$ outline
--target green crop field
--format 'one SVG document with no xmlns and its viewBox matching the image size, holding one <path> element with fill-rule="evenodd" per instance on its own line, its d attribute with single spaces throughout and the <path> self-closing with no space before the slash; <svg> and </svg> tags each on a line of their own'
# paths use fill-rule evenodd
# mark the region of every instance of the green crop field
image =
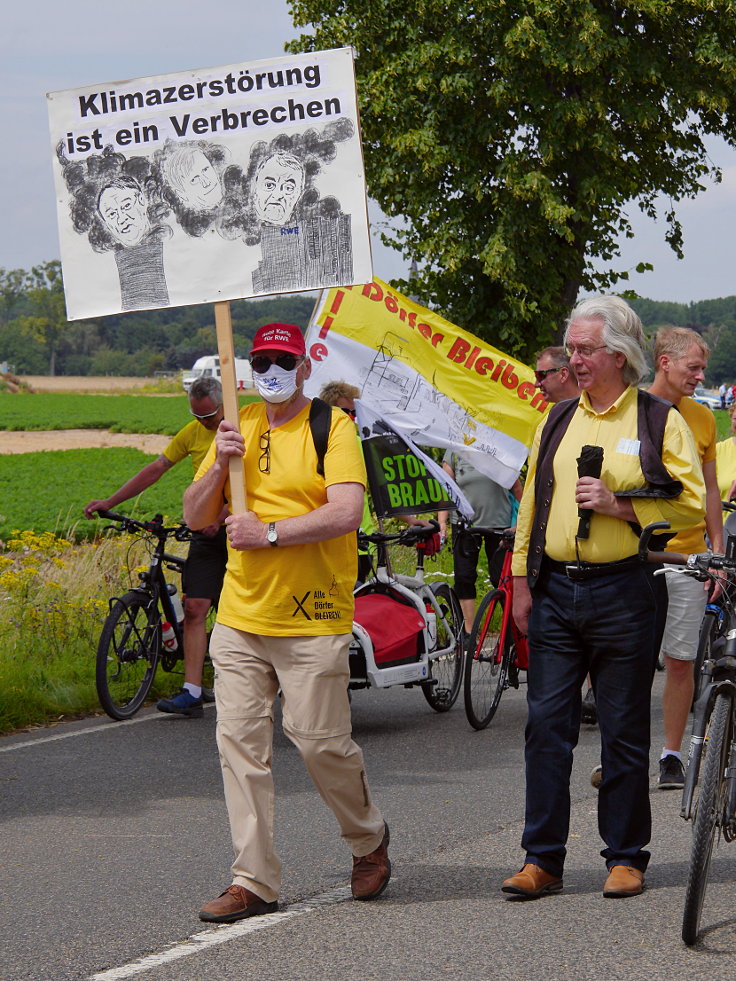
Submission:
<svg viewBox="0 0 736 981">
<path fill-rule="evenodd" d="M 174 435 L 191 417 L 186 395 L 112 395 L 61 393 L 14 394 L 0 393 L 0 430 L 13 430 L 108 429 L 115 432 Z M 241 406 L 253 400 L 253 396 L 240 397 Z"/>
<path fill-rule="evenodd" d="M 57 451 L 12 455 L 0 455 L 0 540 L 6 540 L 15 530 L 49 531 L 78 539 L 88 537 L 102 522 L 85 520 L 82 512 L 85 504 L 92 499 L 106 497 L 155 457 L 131 448 L 106 448 Z M 119 510 L 140 517 L 148 517 L 159 511 L 175 522 L 182 517 L 182 494 L 194 475 L 191 463 L 187 460 L 178 464 L 136 499 L 121 503 Z"/>
</svg>

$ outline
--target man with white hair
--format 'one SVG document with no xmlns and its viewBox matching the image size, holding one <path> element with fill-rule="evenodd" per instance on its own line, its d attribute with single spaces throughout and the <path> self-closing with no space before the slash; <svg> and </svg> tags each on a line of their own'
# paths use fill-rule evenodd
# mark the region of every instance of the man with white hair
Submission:
<svg viewBox="0 0 736 981">
<path fill-rule="evenodd" d="M 639 529 L 655 521 L 668 521 L 675 532 L 703 519 L 706 492 L 690 429 L 671 404 L 636 389 L 647 369 L 641 320 L 620 297 L 606 296 L 585 300 L 571 312 L 564 343 L 582 392 L 581 398 L 556 403 L 536 432 L 519 516 L 512 569 L 514 577 L 513 615 L 520 630 L 528 632 L 530 654 L 527 686 L 528 718 L 526 730 L 526 816 L 522 844 L 527 856 L 522 870 L 502 883 L 502 892 L 528 899 L 561 891 L 570 813 L 570 774 L 579 732 L 582 680 L 589 671 L 596 698 L 601 737 L 603 774 L 598 801 L 598 828 L 606 846 L 601 853 L 608 869 L 602 895 L 612 898 L 635 896 L 643 891 L 651 826 L 649 792 L 650 695 L 661 627 L 661 578 L 653 579 L 654 566 L 637 559 Z M 577 475 L 584 449 L 602 452 L 600 475 Z M 588 532 L 581 525 L 579 508 L 591 514 Z"/>
</svg>

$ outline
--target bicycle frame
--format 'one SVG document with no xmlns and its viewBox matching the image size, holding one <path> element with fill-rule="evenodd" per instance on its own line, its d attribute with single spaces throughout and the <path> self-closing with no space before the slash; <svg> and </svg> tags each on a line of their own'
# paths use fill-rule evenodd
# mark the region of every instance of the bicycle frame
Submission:
<svg viewBox="0 0 736 981">
<path fill-rule="evenodd" d="M 514 538 L 512 531 L 504 529 L 499 547 L 506 550 L 502 566 L 497 589 L 505 593 L 506 599 L 503 608 L 503 617 L 499 633 L 505 637 L 510 629 L 514 643 L 515 655 L 515 667 L 519 670 L 528 670 L 528 643 L 527 636 L 521 632 L 514 621 L 512 609 L 513 601 L 513 577 L 511 571 L 513 544 Z M 488 629 L 489 624 L 487 619 L 478 635 L 478 641 L 474 656 L 477 660 Z M 497 660 L 499 664 L 503 654 L 503 644 L 498 645 Z M 488 618 L 492 612 L 489 606 Z"/>
<path fill-rule="evenodd" d="M 683 790 L 680 817 L 689 821 L 693 816 L 693 804 L 695 789 L 698 784 L 703 751 L 706 741 L 706 733 L 717 694 L 728 693 L 733 705 L 736 704 L 736 628 L 729 631 L 724 655 L 718 659 L 706 661 L 703 667 L 704 682 L 701 694 L 694 707 L 692 731 Z M 733 749 L 729 772 L 730 783 L 729 798 L 729 813 L 734 814 L 736 807 L 736 775 L 733 771 Z"/>
<path fill-rule="evenodd" d="M 139 585 L 133 586 L 131 591 L 150 598 L 152 604 L 158 607 L 163 615 L 163 620 L 171 624 L 177 641 L 175 649 L 172 653 L 162 649 L 162 657 L 172 657 L 175 662 L 183 655 L 183 624 L 179 622 L 168 589 L 164 571 L 164 566 L 182 575 L 185 562 L 184 558 L 165 551 L 166 542 L 172 530 L 164 527 L 161 516 L 157 514 L 152 522 L 141 522 L 107 511 L 103 511 L 99 514 L 104 518 L 121 522 L 124 530 L 131 531 L 139 530 L 155 537 L 156 541 L 150 560 L 148 569 L 138 573 Z M 114 595 L 108 602 L 109 611 L 122 598 Z M 185 533 L 177 535 L 182 541 L 191 536 L 187 528 Z M 165 669 L 170 669 L 164 664 Z"/>
</svg>

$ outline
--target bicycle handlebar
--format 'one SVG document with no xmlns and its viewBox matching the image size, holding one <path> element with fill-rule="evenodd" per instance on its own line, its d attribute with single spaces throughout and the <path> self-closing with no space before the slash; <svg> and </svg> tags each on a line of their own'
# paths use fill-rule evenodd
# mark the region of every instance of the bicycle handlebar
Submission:
<svg viewBox="0 0 736 981">
<path fill-rule="evenodd" d="M 646 562 L 665 563 L 684 566 L 683 573 L 692 575 L 704 580 L 716 578 L 710 570 L 724 570 L 730 572 L 736 572 L 736 548 L 728 548 L 726 554 L 709 552 L 687 554 L 672 552 L 653 552 L 648 549 L 649 542 L 653 533 L 670 527 L 669 522 L 664 521 L 650 524 L 643 529 L 640 535 L 638 553 L 640 559 Z M 736 511 L 736 503 L 728 502 L 723 502 L 723 510 Z"/>
<path fill-rule="evenodd" d="M 153 535 L 163 541 L 172 536 L 178 541 L 186 541 L 191 539 L 193 531 L 183 522 L 173 526 L 164 526 L 162 514 L 156 514 L 152 520 L 142 522 L 125 515 L 119 514 L 105 509 L 101 509 L 96 512 L 103 519 L 119 523 L 124 531 L 131 532 L 141 531 Z"/>
<path fill-rule="evenodd" d="M 394 544 L 417 546 L 427 541 L 439 532 L 439 523 L 433 519 L 429 519 L 430 523 L 426 525 L 412 525 L 397 532 L 390 533 L 377 531 L 369 534 L 362 531 L 358 531 L 358 542 L 363 549 L 367 544 L 381 545 Z"/>
</svg>

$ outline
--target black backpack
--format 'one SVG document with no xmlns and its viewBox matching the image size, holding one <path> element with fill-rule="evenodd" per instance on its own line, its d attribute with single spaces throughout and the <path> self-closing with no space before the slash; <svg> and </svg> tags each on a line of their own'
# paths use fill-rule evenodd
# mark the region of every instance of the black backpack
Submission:
<svg viewBox="0 0 736 981">
<path fill-rule="evenodd" d="M 324 477 L 324 460 L 328 445 L 332 416 L 332 407 L 321 399 L 316 397 L 311 402 L 309 417 L 309 422 L 313 441 L 318 460 L 317 471 L 320 476 Z"/>
</svg>

